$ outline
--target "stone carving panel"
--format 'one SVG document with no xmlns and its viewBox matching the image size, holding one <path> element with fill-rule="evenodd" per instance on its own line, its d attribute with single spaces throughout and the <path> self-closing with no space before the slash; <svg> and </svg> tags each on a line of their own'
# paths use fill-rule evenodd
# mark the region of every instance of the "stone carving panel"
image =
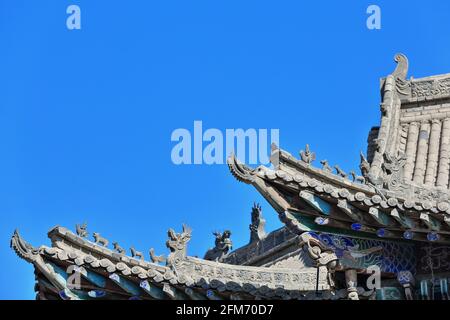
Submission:
<svg viewBox="0 0 450 320">
<path fill-rule="evenodd" d="M 412 98 L 422 97 L 428 97 L 433 96 L 446 95 L 450 94 L 450 78 L 445 79 L 437 80 L 430 80 L 415 82 L 411 82 Z"/>
</svg>

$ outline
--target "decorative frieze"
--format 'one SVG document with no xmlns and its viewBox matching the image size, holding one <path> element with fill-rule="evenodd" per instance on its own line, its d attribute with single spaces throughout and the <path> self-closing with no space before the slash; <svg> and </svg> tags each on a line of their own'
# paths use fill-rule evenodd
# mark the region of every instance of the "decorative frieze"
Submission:
<svg viewBox="0 0 450 320">
<path fill-rule="evenodd" d="M 429 97 L 449 95 L 450 93 L 450 78 L 445 78 L 443 79 L 438 79 L 419 81 L 415 81 L 411 82 L 411 94 L 412 98 Z"/>
</svg>

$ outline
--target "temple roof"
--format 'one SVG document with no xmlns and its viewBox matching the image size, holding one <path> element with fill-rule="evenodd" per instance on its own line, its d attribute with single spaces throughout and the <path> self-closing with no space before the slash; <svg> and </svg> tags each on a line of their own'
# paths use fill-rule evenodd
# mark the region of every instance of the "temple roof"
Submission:
<svg viewBox="0 0 450 320">
<path fill-rule="evenodd" d="M 333 283 L 330 277 L 330 270 L 335 267 L 336 256 L 316 239 L 306 234 L 296 238 L 298 248 L 309 248 L 304 252 L 314 252 L 314 267 L 297 268 L 281 267 L 262 267 L 244 266 L 205 260 L 186 255 L 187 244 L 191 236 L 191 230 L 183 225 L 183 232 L 177 233 L 170 228 L 167 244 L 170 252 L 163 266 L 157 263 L 146 261 L 143 254 L 133 248 L 133 256 L 128 256 L 118 244 L 114 244 L 114 249 L 108 248 L 108 241 L 95 232 L 95 243 L 85 238 L 86 234 L 81 229 L 80 236 L 62 227 L 55 227 L 48 232 L 52 245 L 36 247 L 30 245 L 15 231 L 10 245 L 19 256 L 34 265 L 37 279 L 36 289 L 39 299 L 88 299 L 92 298 L 119 299 L 266 299 L 270 298 L 285 299 L 302 299 L 321 291 L 323 298 L 333 299 L 344 298 L 347 293 L 333 291 Z M 70 286 L 72 273 L 78 273 L 82 278 L 77 287 Z M 151 257 L 155 260 L 152 252 Z"/>
<path fill-rule="evenodd" d="M 227 162 L 232 173 L 238 180 L 252 185 L 265 197 L 278 213 L 281 219 L 292 231 L 300 233 L 310 229 L 327 226 L 342 231 L 359 231 L 368 236 L 424 241 L 450 242 L 449 170 L 450 166 L 450 76 L 446 75 L 407 80 L 408 60 L 404 55 L 399 54 L 394 58 L 398 64 L 394 72 L 381 81 L 381 124 L 370 131 L 367 157 L 361 153 L 360 176 L 354 172 L 346 173 L 338 165 L 332 166 L 325 160 L 320 161 L 321 169 L 314 166 L 316 156 L 307 145 L 298 158 L 274 145 L 271 157 L 273 169 L 263 166 L 253 169 L 243 164 L 232 154 Z"/>
</svg>

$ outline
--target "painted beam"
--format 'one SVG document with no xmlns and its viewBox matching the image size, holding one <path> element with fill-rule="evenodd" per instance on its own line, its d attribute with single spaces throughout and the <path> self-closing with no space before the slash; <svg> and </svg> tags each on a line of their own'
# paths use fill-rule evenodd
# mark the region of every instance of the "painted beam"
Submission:
<svg viewBox="0 0 450 320">
<path fill-rule="evenodd" d="M 370 216 L 374 218 L 378 223 L 384 226 L 388 226 L 391 225 L 392 221 L 389 216 L 385 213 L 376 208 L 372 207 L 369 210 L 369 212 Z"/>
<path fill-rule="evenodd" d="M 129 280 L 122 277 L 116 273 L 112 273 L 109 277 L 110 279 L 125 291 L 133 296 L 139 296 L 143 293 L 142 292 L 138 286 Z"/>
<path fill-rule="evenodd" d="M 421 213 L 420 216 L 420 220 L 430 229 L 434 231 L 440 231 L 441 229 L 441 223 L 430 215 L 426 213 Z"/>
<path fill-rule="evenodd" d="M 324 215 L 330 215 L 332 206 L 327 202 L 315 195 L 309 192 L 303 191 L 302 190 L 299 194 L 300 198 L 301 198 L 316 210 L 320 213 Z"/>
<path fill-rule="evenodd" d="M 185 300 L 186 298 L 182 293 L 168 283 L 164 283 L 162 291 L 171 299 L 174 300 Z"/>
<path fill-rule="evenodd" d="M 65 286 L 66 286 L 67 283 L 66 283 L 69 277 L 68 273 L 64 269 L 57 265 L 51 262 L 49 262 L 45 264 L 52 269 L 50 270 L 53 271 L 55 274 L 55 278 L 57 278 L 59 282 Z"/>
<path fill-rule="evenodd" d="M 349 217 L 353 220 L 357 222 L 362 222 L 363 220 L 363 218 L 359 210 L 347 202 L 347 200 L 338 200 L 337 207 Z"/>
<path fill-rule="evenodd" d="M 76 277 L 70 278 L 70 275 L 61 267 L 51 262 L 45 262 L 45 266 L 49 269 L 52 279 L 49 279 L 54 285 L 53 280 L 57 283 L 60 288 L 59 295 L 63 300 L 79 300 L 83 298 L 71 291 L 77 286 Z M 75 283 L 71 282 L 75 281 Z"/>
<path fill-rule="evenodd" d="M 83 277 L 85 279 L 89 282 L 96 286 L 101 288 L 105 288 L 106 284 L 106 279 L 102 276 L 96 273 L 84 268 L 79 268 L 82 270 L 78 270 L 74 269 L 74 271 L 78 271 Z"/>
<path fill-rule="evenodd" d="M 81 290 L 76 290 L 77 282 L 75 274 L 76 273 L 80 274 L 83 278 L 97 287 L 104 288 L 106 284 L 106 279 L 100 275 L 85 268 L 75 265 L 70 266 L 67 271 L 62 268 L 56 264 L 50 263 L 51 267 L 61 280 L 59 281 L 65 281 L 67 289 L 65 289 L 59 292 L 61 298 L 64 299 L 69 298 L 73 299 L 75 295 L 78 299 L 87 300 L 93 298 L 101 298 L 106 297 L 107 293 L 101 290 L 92 290 L 88 292 L 85 292 Z"/>
<path fill-rule="evenodd" d="M 164 293 L 162 289 L 154 285 L 149 283 L 148 280 L 142 280 L 140 283 L 140 288 L 150 296 L 155 299 L 159 300 L 163 300 L 166 299 L 166 295 Z"/>
<path fill-rule="evenodd" d="M 401 226 L 408 229 L 412 229 L 416 228 L 416 223 L 411 219 L 400 213 L 397 209 L 393 209 L 390 214 L 392 218 L 396 220 Z"/>
</svg>

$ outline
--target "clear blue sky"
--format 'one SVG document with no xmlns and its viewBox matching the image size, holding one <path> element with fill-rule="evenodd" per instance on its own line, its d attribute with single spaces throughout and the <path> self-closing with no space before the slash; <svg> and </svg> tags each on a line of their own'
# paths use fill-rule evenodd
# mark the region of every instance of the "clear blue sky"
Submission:
<svg viewBox="0 0 450 320">
<path fill-rule="evenodd" d="M 359 149 L 365 149 L 367 133 L 379 120 L 379 79 L 394 70 L 393 56 L 398 51 L 406 53 L 411 61 L 410 73 L 416 77 L 450 72 L 450 3 L 445 1 L 297 1 L 209 0 L 175 1 L 0 0 L 0 212 L 2 216 L 0 226 L 0 299 L 34 299 L 32 267 L 15 256 L 7 244 L 16 226 L 33 245 L 50 244 L 45 233 L 57 224 L 73 228 L 76 223 L 88 221 L 90 231 L 96 231 L 126 247 L 133 245 L 145 252 L 153 246 L 158 254 L 165 253 L 166 230 L 170 227 L 180 228 L 184 221 L 194 229 L 188 250 L 191 255 L 202 255 L 213 243 L 212 230 L 232 229 L 235 248 L 247 244 L 249 236 L 250 207 L 255 200 L 261 202 L 270 231 L 281 225 L 272 209 L 253 188 L 235 181 L 225 165 L 203 166 L 175 166 L 171 161 L 171 132 L 177 128 L 192 128 L 194 120 L 202 120 L 205 128 L 279 128 L 281 146 L 295 155 L 307 142 L 320 158 L 339 164 L 346 170 L 357 168 Z M 66 27 L 66 8 L 71 4 L 79 5 L 82 11 L 82 30 L 69 31 Z M 382 29 L 373 31 L 366 29 L 366 8 L 371 4 L 380 5 L 382 12 Z"/>
</svg>

